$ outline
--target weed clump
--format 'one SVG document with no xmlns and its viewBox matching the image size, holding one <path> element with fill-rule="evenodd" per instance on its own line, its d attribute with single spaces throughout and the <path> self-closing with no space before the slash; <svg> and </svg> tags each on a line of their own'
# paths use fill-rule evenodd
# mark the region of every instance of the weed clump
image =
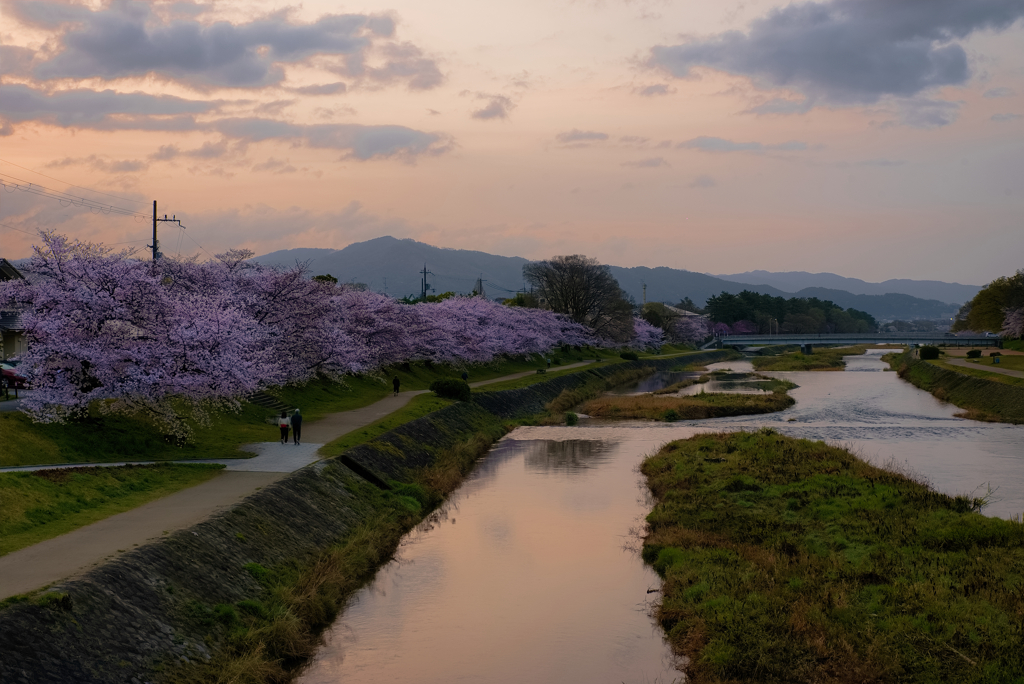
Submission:
<svg viewBox="0 0 1024 684">
<path fill-rule="evenodd" d="M 625 351 L 620 353 L 620 358 L 631 361 L 638 361 L 639 359 L 638 355 L 634 352 L 630 351 Z"/>
<path fill-rule="evenodd" d="M 466 381 L 459 379 L 442 379 L 434 381 L 428 388 L 439 397 L 449 399 L 467 402 L 471 400 L 471 389 Z"/>
</svg>

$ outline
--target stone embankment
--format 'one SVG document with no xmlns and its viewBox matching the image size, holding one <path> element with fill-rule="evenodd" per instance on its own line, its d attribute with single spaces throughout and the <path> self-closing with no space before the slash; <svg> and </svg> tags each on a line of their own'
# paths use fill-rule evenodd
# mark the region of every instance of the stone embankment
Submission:
<svg viewBox="0 0 1024 684">
<path fill-rule="evenodd" d="M 715 351 L 685 356 L 595 367 L 523 388 L 476 395 L 473 402 L 458 403 L 393 430 L 334 459 L 314 463 L 249 496 L 238 505 L 195 526 L 126 553 L 80 577 L 0 607 L 0 681 L 9 684 L 60 682 L 109 684 L 159 681 L 161 672 L 187 659 L 208 659 L 219 643 L 207 641 L 210 608 L 258 598 L 263 590 L 247 566 L 275 567 L 287 563 L 302 564 L 345 537 L 349 531 L 375 518 L 375 503 L 360 497 L 358 483 L 365 480 L 385 489 L 390 481 L 409 482 L 411 472 L 430 465 L 436 452 L 478 432 L 482 427 L 535 415 L 564 390 L 577 388 L 596 378 L 605 379 L 620 371 L 650 367 L 656 370 L 672 370 L 684 364 L 707 364 L 728 356 L 729 352 Z"/>
</svg>

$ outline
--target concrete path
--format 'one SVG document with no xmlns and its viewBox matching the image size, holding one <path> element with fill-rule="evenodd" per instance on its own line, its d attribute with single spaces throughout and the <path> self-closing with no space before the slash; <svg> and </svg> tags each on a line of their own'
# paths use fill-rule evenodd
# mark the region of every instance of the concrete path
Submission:
<svg viewBox="0 0 1024 684">
<path fill-rule="evenodd" d="M 994 365 L 974 363 L 963 360 L 946 358 L 944 362 L 954 366 L 958 366 L 966 368 L 1005 375 L 1018 378 L 1024 378 L 1024 371 L 1000 368 Z"/>
<path fill-rule="evenodd" d="M 193 525 L 219 511 L 232 506 L 260 488 L 319 459 L 317 451 L 323 444 L 384 417 L 407 404 L 413 397 L 429 390 L 401 392 L 360 409 L 327 415 L 322 419 L 303 426 L 301 445 L 270 442 L 246 445 L 241 448 L 258 454 L 251 459 L 216 459 L 179 461 L 190 463 L 224 463 L 227 471 L 206 482 L 60 536 L 0 557 L 0 600 L 16 594 L 28 592 L 86 571 L 117 553 L 142 544 L 166 533 Z M 44 465 L 0 469 L 0 472 L 35 470 L 58 467 L 113 466 L 139 462 Z M 473 388 L 534 375 L 536 371 L 527 371 L 489 380 L 470 383 Z M 587 365 L 590 361 L 556 367 L 552 370 L 565 370 Z"/>
<path fill-rule="evenodd" d="M 34 590 L 87 570 L 112 556 L 159 537 L 166 533 L 191 526 L 240 501 L 257 489 L 285 476 L 284 472 L 223 472 L 211 480 L 113 516 L 74 531 L 0 557 L 0 599 Z"/>
</svg>

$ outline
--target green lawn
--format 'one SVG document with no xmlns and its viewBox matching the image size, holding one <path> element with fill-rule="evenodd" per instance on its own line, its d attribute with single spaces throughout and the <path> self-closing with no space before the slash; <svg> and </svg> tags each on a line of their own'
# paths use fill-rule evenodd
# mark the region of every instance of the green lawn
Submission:
<svg viewBox="0 0 1024 684">
<path fill-rule="evenodd" d="M 668 444 L 641 467 L 656 500 L 641 556 L 665 579 L 657 615 L 675 651 L 690 658 L 686 680 L 698 684 L 727 682 L 1020 682 L 1024 666 L 1024 639 L 1020 618 L 1024 610 L 1024 526 L 1019 522 L 985 517 L 975 511 L 985 502 L 970 495 L 952 497 L 940 494 L 906 476 L 873 467 L 845 450 L 819 442 L 791 439 L 764 428 L 760 432 L 702 435 Z"/>
<path fill-rule="evenodd" d="M 452 400 L 440 398 L 431 393 L 415 396 L 406 406 L 373 423 L 344 435 L 330 442 L 319 449 L 318 453 L 325 458 L 339 455 L 348 449 L 371 440 L 392 429 L 445 407 L 456 402 Z"/>
<path fill-rule="evenodd" d="M 210 427 L 194 426 L 194 440 L 184 445 L 167 439 L 155 425 L 141 418 L 103 415 L 95 406 L 88 417 L 63 424 L 38 424 L 20 412 L 0 412 L 0 466 L 102 462 L 126 460 L 165 460 L 252 457 L 250 453 L 238 450 L 243 444 L 278 440 L 277 427 L 267 422 L 273 412 L 246 402 L 238 413 L 224 413 L 213 417 Z M 417 362 L 390 369 L 377 375 L 349 377 L 343 385 L 322 379 L 302 385 L 271 389 L 267 392 L 287 404 L 301 409 L 306 421 L 312 421 L 328 413 L 350 410 L 372 404 L 391 393 L 391 378 L 398 374 L 404 390 L 427 389 L 435 379 L 458 376 L 465 370 L 473 381 L 489 379 L 547 366 L 540 354 L 529 358 L 505 359 L 493 363 L 455 367 Z M 566 363 L 575 361 L 574 357 L 565 359 Z M 569 354 L 592 354 L 573 351 Z"/>
<path fill-rule="evenodd" d="M 26 472 L 0 473 L 0 556 L 57 536 L 208 480 L 219 474 L 224 466 L 212 464 L 177 464 L 164 463 L 141 466 L 92 467 Z"/>
<path fill-rule="evenodd" d="M 943 359 L 938 360 L 928 360 L 926 362 L 944 369 L 1004 384 L 1020 386 L 1024 386 L 1024 378 L 1018 378 L 998 373 L 994 373 L 986 370 L 989 364 L 978 364 L 978 368 L 954 365 L 946 363 Z"/>
</svg>

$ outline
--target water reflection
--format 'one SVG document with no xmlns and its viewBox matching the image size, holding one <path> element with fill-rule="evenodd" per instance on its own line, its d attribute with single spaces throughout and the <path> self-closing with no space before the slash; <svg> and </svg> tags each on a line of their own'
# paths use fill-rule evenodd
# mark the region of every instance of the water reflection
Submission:
<svg viewBox="0 0 1024 684">
<path fill-rule="evenodd" d="M 361 592 L 335 625 L 312 666 L 298 681 L 308 684 L 405 681 L 414 682 L 562 683 L 573 682 L 676 682 L 680 676 L 660 629 L 648 613 L 661 581 L 628 547 L 631 531 L 649 511 L 634 469 L 639 460 L 658 445 L 643 439 L 626 444 L 578 439 L 576 431 L 562 441 L 504 439 L 483 461 L 452 498 L 448 508 L 409 535 L 400 550 L 400 560 L 382 568 L 371 587 Z"/>
<path fill-rule="evenodd" d="M 610 458 L 612 443 L 587 440 L 567 440 L 563 441 L 546 441 L 525 452 L 525 463 L 527 468 L 535 472 L 549 472 L 572 471 L 599 467 Z"/>
</svg>

